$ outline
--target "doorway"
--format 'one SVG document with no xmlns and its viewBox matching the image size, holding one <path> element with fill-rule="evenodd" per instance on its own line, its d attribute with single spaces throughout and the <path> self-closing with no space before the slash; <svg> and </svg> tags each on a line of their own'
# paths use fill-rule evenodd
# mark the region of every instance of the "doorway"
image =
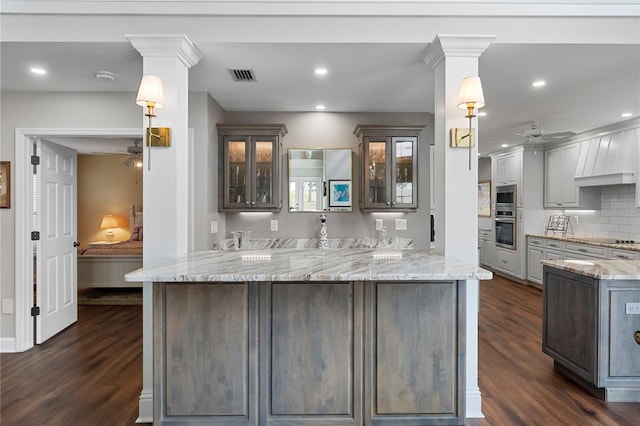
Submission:
<svg viewBox="0 0 640 426">
<path fill-rule="evenodd" d="M 39 139 L 46 139 L 50 138 L 58 141 L 64 138 L 115 138 L 138 139 L 142 138 L 142 129 L 16 129 L 15 150 L 15 223 L 16 234 L 15 243 L 15 255 L 16 259 L 15 270 L 15 351 L 19 352 L 27 350 L 33 347 L 35 337 L 31 309 L 33 305 L 33 279 L 35 271 L 41 269 L 41 256 L 37 257 L 35 263 L 33 255 L 33 244 L 30 237 L 33 225 L 33 199 L 32 195 L 34 190 L 33 167 L 31 163 L 31 157 L 33 153 L 33 142 Z"/>
</svg>

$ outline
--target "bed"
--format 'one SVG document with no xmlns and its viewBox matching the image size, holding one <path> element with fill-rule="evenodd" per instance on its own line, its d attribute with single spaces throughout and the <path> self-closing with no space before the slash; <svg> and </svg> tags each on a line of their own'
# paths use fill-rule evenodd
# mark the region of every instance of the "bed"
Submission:
<svg viewBox="0 0 640 426">
<path fill-rule="evenodd" d="M 94 245 L 79 250 L 77 259 L 78 267 L 78 289 L 88 288 L 105 287 L 111 288 L 116 287 L 141 287 L 142 283 L 128 282 L 124 281 L 124 274 L 142 267 L 143 260 L 142 256 L 143 232 L 143 212 L 135 212 L 135 206 L 130 207 L 130 225 L 131 235 L 130 240 L 108 245 Z"/>
</svg>

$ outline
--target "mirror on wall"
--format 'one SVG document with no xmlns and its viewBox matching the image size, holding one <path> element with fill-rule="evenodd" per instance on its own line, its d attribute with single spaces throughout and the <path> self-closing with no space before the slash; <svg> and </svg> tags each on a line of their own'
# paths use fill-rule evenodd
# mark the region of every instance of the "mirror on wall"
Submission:
<svg viewBox="0 0 640 426">
<path fill-rule="evenodd" d="M 296 148 L 289 150 L 288 172 L 289 180 L 289 212 L 352 211 L 353 199 L 352 162 L 352 149 L 316 149 Z"/>
</svg>

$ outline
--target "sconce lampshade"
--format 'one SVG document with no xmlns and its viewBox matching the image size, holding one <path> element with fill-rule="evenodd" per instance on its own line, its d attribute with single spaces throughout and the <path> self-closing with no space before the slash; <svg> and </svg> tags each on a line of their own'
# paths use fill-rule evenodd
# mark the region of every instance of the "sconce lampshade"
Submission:
<svg viewBox="0 0 640 426">
<path fill-rule="evenodd" d="M 145 107 L 151 104 L 156 108 L 163 108 L 163 101 L 164 103 L 162 81 L 159 76 L 151 75 L 143 75 L 139 88 L 139 90 L 136 99 L 136 103 L 140 106 Z"/>
<path fill-rule="evenodd" d="M 462 109 L 467 109 L 469 105 L 467 104 L 473 104 L 475 108 L 481 108 L 485 106 L 485 102 L 480 78 L 472 76 L 473 77 L 467 77 L 463 79 L 462 85 L 459 96 L 457 108 Z"/>
<path fill-rule="evenodd" d="M 118 223 L 116 218 L 112 215 L 108 214 L 109 215 L 104 215 L 100 227 L 100 229 L 107 229 L 116 228 L 118 227 Z"/>
</svg>

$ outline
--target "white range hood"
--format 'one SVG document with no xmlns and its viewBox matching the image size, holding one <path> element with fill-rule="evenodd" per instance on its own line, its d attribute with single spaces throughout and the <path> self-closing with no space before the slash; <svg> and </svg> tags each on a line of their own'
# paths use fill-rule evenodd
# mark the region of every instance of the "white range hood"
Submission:
<svg viewBox="0 0 640 426">
<path fill-rule="evenodd" d="M 637 180 L 636 174 L 638 169 L 638 145 L 640 141 L 640 129 L 636 128 L 598 136 L 582 142 L 575 174 L 575 182 L 578 187 L 591 186 L 600 186 L 622 184 L 634 184 Z"/>
</svg>

